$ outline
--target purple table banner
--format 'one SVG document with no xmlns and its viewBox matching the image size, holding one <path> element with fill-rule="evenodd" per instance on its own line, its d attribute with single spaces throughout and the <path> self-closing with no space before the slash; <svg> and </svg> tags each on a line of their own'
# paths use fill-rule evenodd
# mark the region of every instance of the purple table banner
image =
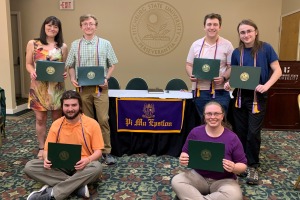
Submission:
<svg viewBox="0 0 300 200">
<path fill-rule="evenodd" d="M 185 105 L 185 100 L 179 99 L 164 99 L 142 98 L 117 98 L 116 102 L 117 114 L 117 132 L 139 132 L 162 133 L 180 133 L 183 124 Z"/>
</svg>

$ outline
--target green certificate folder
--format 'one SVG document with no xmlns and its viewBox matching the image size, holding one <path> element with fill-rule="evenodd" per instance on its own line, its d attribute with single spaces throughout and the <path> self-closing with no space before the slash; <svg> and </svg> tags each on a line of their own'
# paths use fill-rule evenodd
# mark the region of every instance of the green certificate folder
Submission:
<svg viewBox="0 0 300 200">
<path fill-rule="evenodd" d="M 193 70 L 192 73 L 196 78 L 200 79 L 213 80 L 214 77 L 219 77 L 220 64 L 220 60 L 218 59 L 210 59 L 198 58 L 194 58 L 193 66 Z"/>
<path fill-rule="evenodd" d="M 81 86 L 88 86 L 99 85 L 103 85 L 105 77 L 104 76 L 104 67 L 102 66 L 83 66 L 77 68 L 78 72 L 78 85 Z"/>
<path fill-rule="evenodd" d="M 54 143 L 49 142 L 48 145 L 48 160 L 50 160 L 53 168 L 60 168 L 68 170 L 73 170 L 76 164 L 81 158 L 81 145 L 74 144 Z"/>
<path fill-rule="evenodd" d="M 36 62 L 36 72 L 37 76 L 36 80 L 42 81 L 55 82 L 64 82 L 64 79 L 63 74 L 65 70 L 65 63 L 63 62 L 51 61 L 43 60 L 39 60 L 37 61 Z"/>
<path fill-rule="evenodd" d="M 223 143 L 205 142 L 201 141 L 189 140 L 188 146 L 189 154 L 189 160 L 188 167 L 190 168 L 204 170 L 219 172 L 224 172 L 224 170 L 222 161 L 225 155 L 225 146 Z"/>
<path fill-rule="evenodd" d="M 261 69 L 260 67 L 240 66 L 231 66 L 231 73 L 229 82 L 231 87 L 234 88 L 249 89 L 254 90 L 257 86 L 259 83 L 261 71 Z"/>
</svg>

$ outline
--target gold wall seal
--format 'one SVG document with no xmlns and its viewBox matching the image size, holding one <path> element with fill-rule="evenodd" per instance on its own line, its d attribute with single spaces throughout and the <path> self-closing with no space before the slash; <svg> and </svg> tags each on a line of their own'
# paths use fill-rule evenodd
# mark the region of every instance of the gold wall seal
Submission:
<svg viewBox="0 0 300 200">
<path fill-rule="evenodd" d="M 210 160 L 212 156 L 211 151 L 207 149 L 205 149 L 201 151 L 201 158 L 204 160 Z"/>
<path fill-rule="evenodd" d="M 247 72 L 243 72 L 240 76 L 240 80 L 243 81 L 248 81 L 249 78 L 249 74 Z"/>
<path fill-rule="evenodd" d="M 46 69 L 47 74 L 50 74 L 51 75 L 55 73 L 55 68 L 51 66 L 48 66 Z"/>
<path fill-rule="evenodd" d="M 90 79 L 94 79 L 95 77 L 95 73 L 92 71 L 91 71 L 87 73 L 87 78 Z"/>
<path fill-rule="evenodd" d="M 209 72 L 210 70 L 210 66 L 208 64 L 204 64 L 202 67 L 202 71 L 205 72 Z"/>
<path fill-rule="evenodd" d="M 69 159 L 69 157 L 70 157 L 68 152 L 67 151 L 63 151 L 59 153 L 59 157 L 61 161 L 62 159 L 64 161 Z"/>
<path fill-rule="evenodd" d="M 133 15 L 131 20 L 130 27 L 130 34 L 133 41 L 137 48 L 144 53 L 153 56 L 160 56 L 168 54 L 176 48 L 180 42 L 183 34 L 183 21 L 178 11 L 171 5 L 165 2 L 159 1 L 152 1 L 144 4 L 137 9 Z"/>
</svg>

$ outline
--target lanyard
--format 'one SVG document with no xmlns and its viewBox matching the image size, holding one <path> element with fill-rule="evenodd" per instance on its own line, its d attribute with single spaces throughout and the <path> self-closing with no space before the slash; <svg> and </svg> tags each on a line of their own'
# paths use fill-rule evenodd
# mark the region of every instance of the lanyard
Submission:
<svg viewBox="0 0 300 200">
<path fill-rule="evenodd" d="M 80 116 L 80 121 L 82 134 L 84 141 L 88 151 L 89 151 L 90 155 L 92 155 L 91 151 L 90 151 L 86 141 L 85 135 L 82 123 L 82 120 Z M 59 137 L 60 133 L 64 120 L 65 122 L 65 116 L 64 119 L 63 119 L 61 124 L 60 125 L 59 129 L 58 130 L 56 141 L 57 144 L 59 140 Z"/>
<path fill-rule="evenodd" d="M 201 48 L 198 55 L 198 58 L 200 58 L 202 53 L 204 52 L 202 52 L 203 48 L 203 47 L 205 43 L 205 39 L 204 37 L 203 42 L 201 46 Z M 219 36 L 216 41 L 216 46 L 214 54 L 214 59 L 216 59 L 216 55 L 218 46 L 218 42 Z"/>
<path fill-rule="evenodd" d="M 210 91 L 211 91 L 210 93 L 212 94 L 212 98 L 215 98 L 215 86 L 213 81 L 212 79 L 210 86 Z M 204 38 L 198 55 L 198 58 L 200 58 L 203 53 L 203 47 L 205 43 L 205 39 L 207 38 Z M 196 84 L 195 92 L 194 96 L 196 97 L 200 97 L 200 90 L 197 86 L 198 80 L 198 78 Z M 216 45 L 214 55 L 214 59 L 216 59 L 216 57 L 218 46 L 218 44 L 219 36 L 216 41 Z"/>
<path fill-rule="evenodd" d="M 240 58 L 240 66 L 243 66 L 244 50 L 244 48 L 241 49 Z M 256 67 L 257 57 L 257 52 L 254 56 L 254 67 Z"/>
<path fill-rule="evenodd" d="M 256 91 L 254 89 L 254 97 L 252 107 L 252 112 L 253 114 L 261 112 L 260 111 L 259 104 L 258 104 Z M 235 105 L 235 107 L 240 108 L 241 108 L 241 90 L 242 89 L 238 88 L 236 100 Z M 244 48 L 241 49 L 240 58 L 240 65 L 242 68 L 243 64 L 244 52 Z M 254 56 L 254 67 L 256 67 L 257 58 L 257 54 L 258 54 L 257 52 Z"/>
<path fill-rule="evenodd" d="M 83 39 L 84 38 L 81 38 L 79 43 L 78 46 L 78 66 L 80 67 L 81 66 L 80 51 L 81 47 L 81 43 Z M 99 40 L 100 40 L 98 37 L 97 44 L 96 53 L 97 61 L 96 66 L 99 66 L 100 61 L 99 60 Z"/>
</svg>

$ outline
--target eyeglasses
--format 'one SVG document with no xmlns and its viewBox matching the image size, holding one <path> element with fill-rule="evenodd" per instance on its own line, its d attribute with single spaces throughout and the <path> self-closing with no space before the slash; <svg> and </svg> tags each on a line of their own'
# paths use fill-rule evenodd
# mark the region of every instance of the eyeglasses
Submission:
<svg viewBox="0 0 300 200">
<path fill-rule="evenodd" d="M 255 30 L 245 30 L 247 31 L 243 31 L 239 32 L 240 35 L 244 35 L 249 34 L 253 32 L 255 32 Z"/>
<path fill-rule="evenodd" d="M 203 114 L 207 117 L 212 117 L 213 116 L 218 117 L 223 114 L 223 112 L 219 113 L 217 112 L 213 112 L 215 113 L 207 112 L 209 113 L 205 113 Z"/>
<path fill-rule="evenodd" d="M 83 23 L 82 26 L 86 27 L 91 26 L 89 27 L 96 25 L 95 23 Z"/>
</svg>

